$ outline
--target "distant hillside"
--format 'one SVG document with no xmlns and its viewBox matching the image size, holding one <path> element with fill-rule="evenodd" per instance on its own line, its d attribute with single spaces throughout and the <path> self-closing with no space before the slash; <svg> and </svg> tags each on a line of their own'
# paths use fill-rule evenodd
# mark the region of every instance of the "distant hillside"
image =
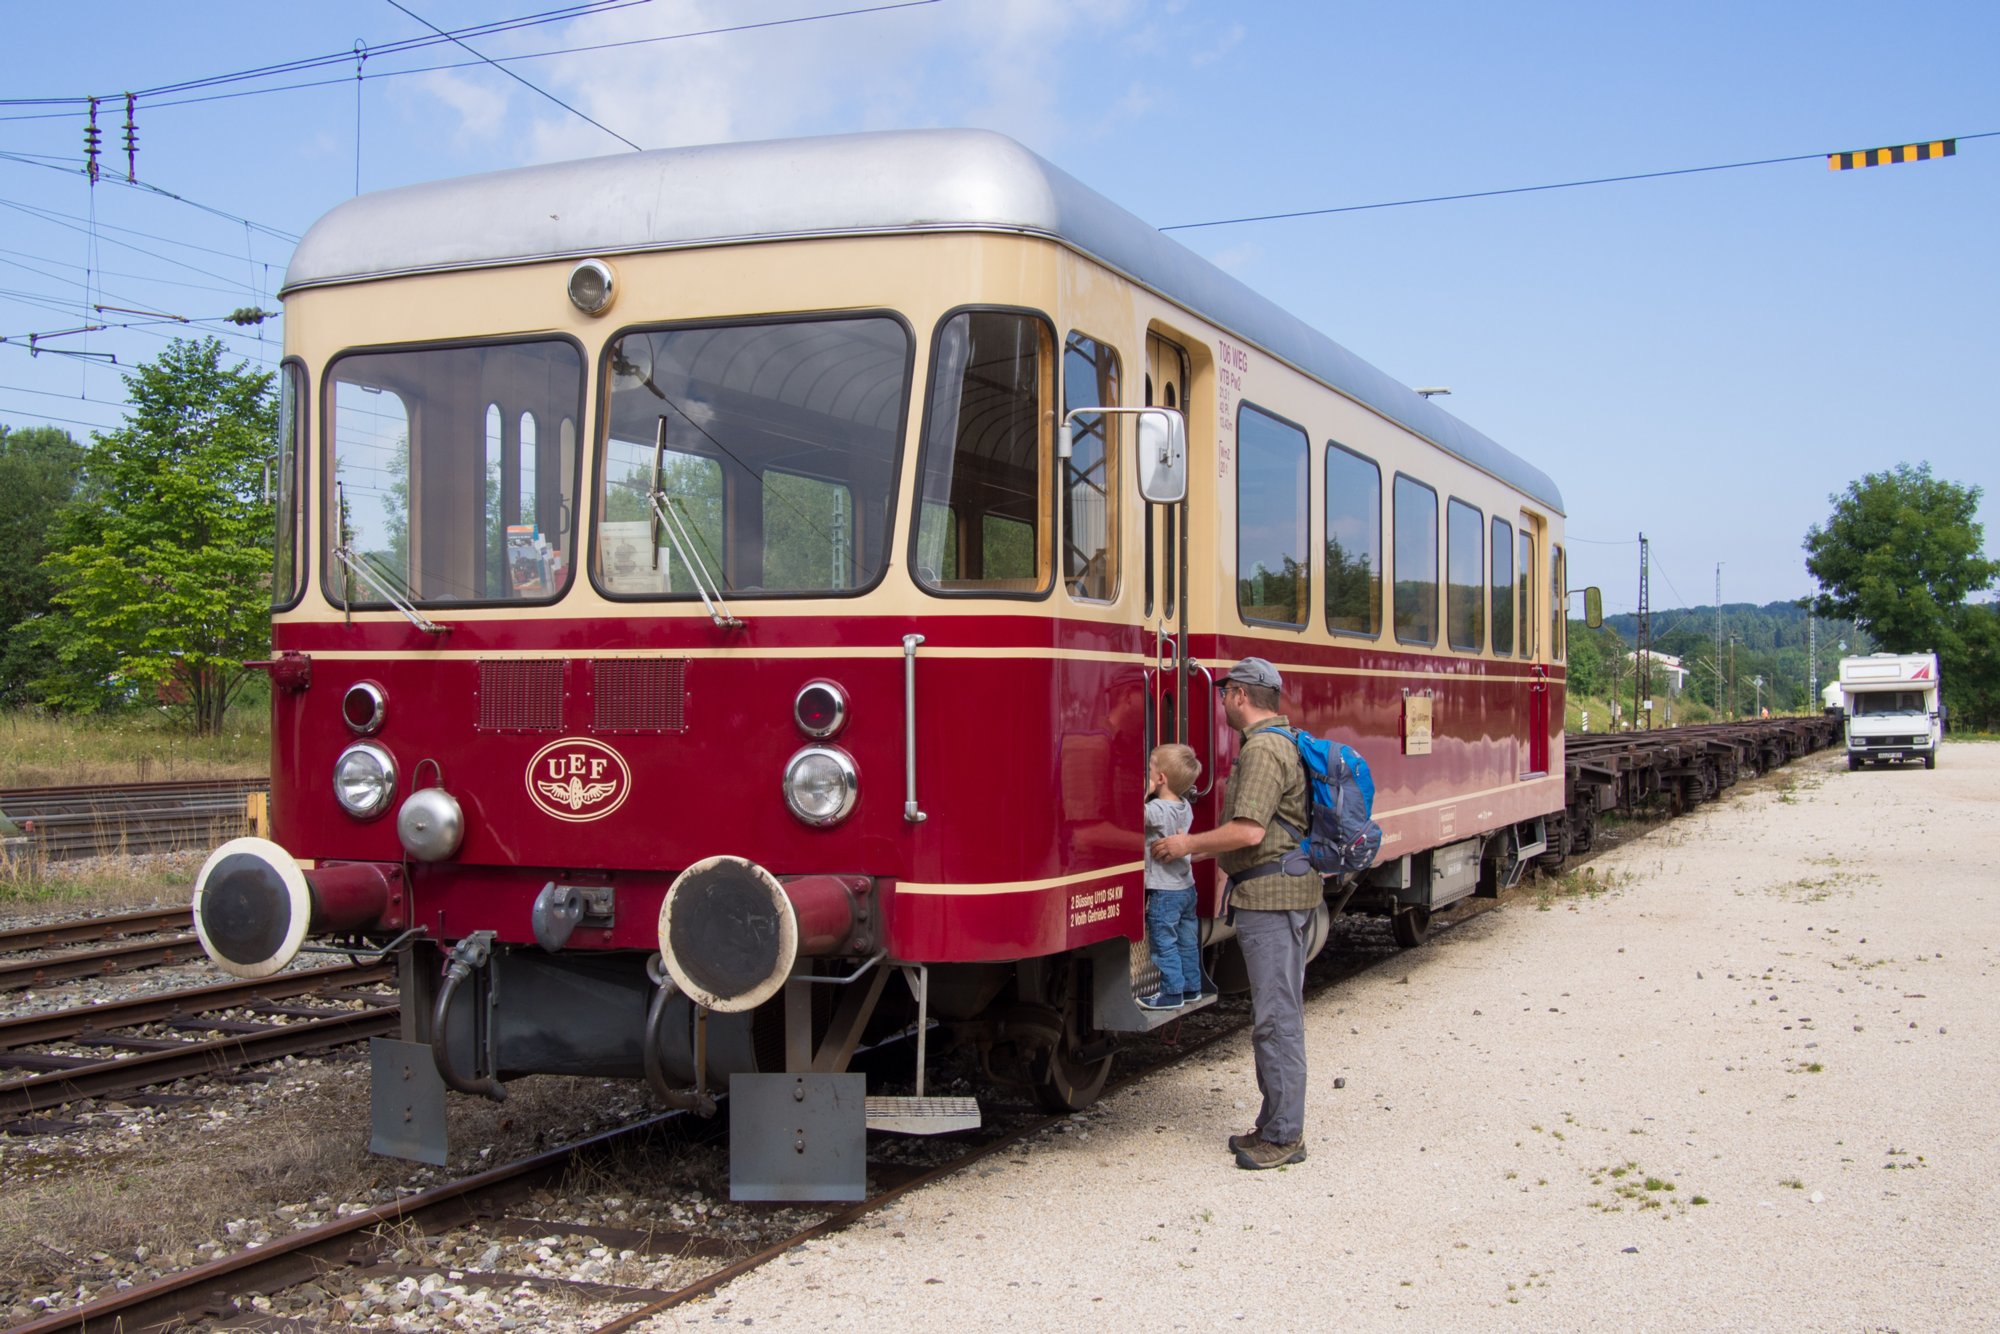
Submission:
<svg viewBox="0 0 2000 1334">
<path fill-rule="evenodd" d="M 1730 678 L 1733 670 L 1740 714 L 1749 711 L 1760 694 L 1754 679 L 1764 677 L 1761 699 L 1776 712 L 1816 711 L 1819 701 L 1808 698 L 1807 611 L 1792 602 L 1775 602 L 1761 606 L 1744 603 L 1722 605 L 1722 669 L 1717 669 L 1717 619 L 1714 605 L 1653 611 L 1652 616 L 1652 651 L 1679 658 L 1692 671 L 1687 692 L 1693 698 L 1720 708 L 1728 702 Z M 1608 617 L 1585 658 L 1599 661 L 1578 664 L 1577 637 L 1588 634 L 1579 622 L 1572 622 L 1571 678 L 1582 664 L 1590 683 L 1608 692 L 1631 687 L 1617 662 L 1636 645 L 1637 617 L 1629 613 Z M 1873 640 L 1850 623 L 1819 618 L 1817 629 L 1818 684 L 1823 685 L 1837 676 L 1837 663 L 1842 654 L 1873 652 Z"/>
</svg>

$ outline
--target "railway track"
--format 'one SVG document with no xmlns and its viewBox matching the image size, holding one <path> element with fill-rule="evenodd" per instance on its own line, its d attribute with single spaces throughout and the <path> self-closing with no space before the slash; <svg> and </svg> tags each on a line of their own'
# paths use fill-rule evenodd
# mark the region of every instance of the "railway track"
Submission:
<svg viewBox="0 0 2000 1334">
<path fill-rule="evenodd" d="M 61 860 L 88 856 L 209 849 L 219 842 L 254 830 L 251 799 L 269 791 L 268 778 L 252 778 L 114 785 L 0 790 L 0 813 L 17 833 L 7 831 L 7 854 Z"/>
</svg>

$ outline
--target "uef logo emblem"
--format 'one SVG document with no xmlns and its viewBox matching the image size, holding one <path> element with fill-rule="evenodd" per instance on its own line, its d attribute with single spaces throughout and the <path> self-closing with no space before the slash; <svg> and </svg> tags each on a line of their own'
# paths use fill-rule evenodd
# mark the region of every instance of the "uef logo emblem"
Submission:
<svg viewBox="0 0 2000 1334">
<path fill-rule="evenodd" d="M 605 743 L 590 738 L 570 737 L 547 744 L 529 760 L 525 781 L 530 799 L 546 814 L 567 822 L 590 822 L 606 817 L 621 806 L 632 788 L 630 771 L 622 756 Z"/>
</svg>

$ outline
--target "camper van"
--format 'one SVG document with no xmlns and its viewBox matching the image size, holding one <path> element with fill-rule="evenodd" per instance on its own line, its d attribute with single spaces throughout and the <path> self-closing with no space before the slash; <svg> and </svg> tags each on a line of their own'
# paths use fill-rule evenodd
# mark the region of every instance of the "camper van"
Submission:
<svg viewBox="0 0 2000 1334">
<path fill-rule="evenodd" d="M 1848 768 L 1857 769 L 1866 761 L 1921 760 L 1926 769 L 1935 768 L 1942 727 L 1939 663 L 1935 654 L 1879 654 L 1841 659 L 1839 683 L 1847 715 Z"/>
</svg>

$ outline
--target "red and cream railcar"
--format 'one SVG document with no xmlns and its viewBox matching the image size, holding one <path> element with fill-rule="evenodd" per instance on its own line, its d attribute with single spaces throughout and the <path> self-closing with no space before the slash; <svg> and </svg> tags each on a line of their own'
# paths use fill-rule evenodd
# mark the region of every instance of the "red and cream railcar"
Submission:
<svg viewBox="0 0 2000 1334">
<path fill-rule="evenodd" d="M 394 950 L 406 990 L 404 1043 L 383 1044 L 377 1070 L 432 1062 L 450 1087 L 500 1096 L 504 1079 L 536 1070 L 644 1075 L 670 1100 L 698 1104 L 728 1075 L 836 1076 L 870 1033 L 934 1021 L 979 1050 L 989 1071 L 1076 1106 L 1102 1086 L 1112 1033 L 1146 1026 L 1132 1000 L 1142 924 L 1141 785 L 1148 746 L 1182 737 L 1205 759 L 1196 827 L 1213 822 L 1234 744 L 1208 686 L 1214 666 L 1256 653 L 1280 665 L 1292 720 L 1362 750 L 1377 778 L 1383 864 L 1328 905 L 1390 914 L 1413 941 L 1430 910 L 1537 853 L 1562 810 L 1562 511 L 1550 479 L 1011 141 L 978 132 L 918 132 L 639 153 L 386 191 L 340 205 L 307 234 L 287 274 L 280 540 L 274 619 L 273 837 L 218 849 L 196 886 L 196 920 L 216 962 L 249 976 L 285 966 L 309 934 Z M 426 1118 L 378 1099 L 377 1146 L 435 1156 L 442 1131 L 399 1131 Z M 1149 503 L 1138 478 L 1185 442 L 1185 498 Z"/>
</svg>

